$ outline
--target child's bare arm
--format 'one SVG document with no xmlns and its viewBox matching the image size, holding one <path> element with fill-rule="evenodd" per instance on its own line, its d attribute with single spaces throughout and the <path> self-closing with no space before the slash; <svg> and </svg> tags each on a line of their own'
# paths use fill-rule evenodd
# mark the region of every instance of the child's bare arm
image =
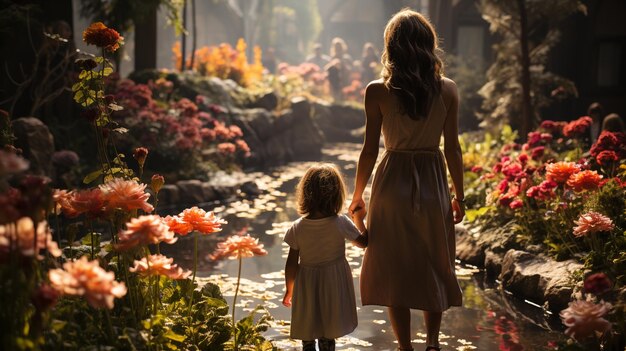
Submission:
<svg viewBox="0 0 626 351">
<path fill-rule="evenodd" d="M 364 230 L 359 237 L 358 237 L 353 241 L 354 245 L 355 245 L 360 248 L 366 248 L 368 244 L 368 234 L 367 230 Z"/>
<path fill-rule="evenodd" d="M 293 292 L 293 288 L 298 269 L 299 263 L 299 250 L 295 250 L 290 248 L 290 249 L 285 266 L 285 276 L 286 290 L 285 294 L 283 298 L 283 305 L 290 308 Z"/>
</svg>

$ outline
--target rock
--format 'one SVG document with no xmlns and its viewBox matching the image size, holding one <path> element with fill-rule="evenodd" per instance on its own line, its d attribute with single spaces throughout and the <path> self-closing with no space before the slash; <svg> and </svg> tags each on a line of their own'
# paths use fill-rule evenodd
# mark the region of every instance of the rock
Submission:
<svg viewBox="0 0 626 351">
<path fill-rule="evenodd" d="M 316 122 L 318 124 L 328 141 L 339 142 L 353 141 L 358 142 L 362 141 L 362 134 L 356 130 L 363 128 L 365 121 L 365 117 L 363 109 L 357 108 L 347 105 L 333 105 L 325 103 L 317 103 L 313 105 L 313 115 Z"/>
<path fill-rule="evenodd" d="M 34 174 L 45 175 L 52 175 L 52 157 L 54 150 L 54 139 L 47 126 L 40 120 L 34 117 L 25 117 L 12 120 L 12 126 L 13 132 L 16 138 L 15 147 L 23 149 L 23 156 L 30 161 L 30 172 Z"/>
<path fill-rule="evenodd" d="M 275 110 L 278 104 L 278 99 L 275 93 L 273 92 L 269 92 L 260 97 L 259 99 L 254 101 L 248 105 L 248 107 L 253 108 L 259 108 L 271 111 Z"/>
<path fill-rule="evenodd" d="M 572 296 L 573 288 L 570 282 L 571 273 L 583 268 L 581 264 L 571 260 L 559 262 L 523 251 L 509 250 L 505 255 L 502 262 L 502 270 L 499 277 L 503 288 L 510 291 L 516 296 L 540 304 L 545 304 L 551 311 L 559 311 L 566 307 Z"/>
<path fill-rule="evenodd" d="M 210 202 L 218 200 L 218 195 L 214 188 L 212 184 L 206 182 L 202 184 L 202 186 L 204 202 Z"/>
<path fill-rule="evenodd" d="M 169 184 L 165 184 L 161 189 L 158 196 L 159 200 L 159 206 L 169 206 L 178 204 L 180 200 L 180 195 L 179 188 L 175 185 Z"/>
<path fill-rule="evenodd" d="M 252 181 L 246 181 L 239 188 L 242 193 L 248 196 L 253 197 L 258 196 L 262 194 L 262 192 L 259 188 L 256 182 Z"/>
<path fill-rule="evenodd" d="M 487 277 L 490 278 L 496 278 L 500 275 L 502 266 L 503 255 L 495 253 L 490 250 L 486 250 L 485 252 L 484 265 Z"/>
<path fill-rule="evenodd" d="M 176 182 L 176 186 L 178 187 L 180 194 L 180 205 L 194 205 L 205 201 L 204 197 L 203 184 L 200 180 L 184 180 Z"/>
<path fill-rule="evenodd" d="M 216 194 L 217 200 L 227 200 L 234 196 L 236 192 L 236 187 L 234 186 L 230 186 L 212 185 L 213 189 L 214 190 Z"/>
<path fill-rule="evenodd" d="M 325 142 L 325 138 L 319 127 L 311 116 L 311 105 L 308 100 L 301 98 L 295 98 L 291 100 L 294 121 L 290 132 L 291 140 L 291 145 L 297 160 L 305 160 L 317 158 L 321 155 L 321 150 Z"/>
<path fill-rule="evenodd" d="M 500 227 L 492 228 L 485 230 L 480 227 L 471 227 L 466 231 L 457 231 L 457 243 L 456 250 L 457 258 L 464 262 L 480 267 L 484 267 L 485 259 L 485 251 L 489 249 L 495 254 L 503 255 L 510 249 L 517 248 L 514 231 L 513 224 L 514 223 L 510 222 Z"/>
</svg>

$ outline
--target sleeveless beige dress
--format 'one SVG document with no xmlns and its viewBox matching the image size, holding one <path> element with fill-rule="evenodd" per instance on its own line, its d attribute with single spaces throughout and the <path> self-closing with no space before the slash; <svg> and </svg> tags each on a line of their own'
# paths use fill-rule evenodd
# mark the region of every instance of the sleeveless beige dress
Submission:
<svg viewBox="0 0 626 351">
<path fill-rule="evenodd" d="M 443 100 L 440 96 L 433 101 L 428 117 L 420 120 L 414 120 L 399 112 L 383 116 L 382 128 L 385 150 L 383 157 L 376 170 L 373 182 L 367 222 L 369 234 L 369 243 L 364 255 L 360 283 L 362 305 L 377 305 L 408 308 L 439 312 L 462 304 L 462 296 L 455 272 L 455 232 L 444 158 L 439 146 L 447 111 Z"/>
</svg>

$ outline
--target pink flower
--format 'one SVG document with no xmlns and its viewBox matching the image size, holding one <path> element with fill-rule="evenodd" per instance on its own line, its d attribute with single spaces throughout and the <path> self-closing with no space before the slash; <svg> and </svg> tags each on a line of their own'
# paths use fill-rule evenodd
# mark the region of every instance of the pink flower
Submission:
<svg viewBox="0 0 626 351">
<path fill-rule="evenodd" d="M 209 257 L 213 260 L 217 260 L 225 258 L 233 259 L 244 258 L 267 255 L 267 251 L 263 249 L 264 244 L 259 244 L 258 240 L 248 235 L 233 235 L 223 242 L 219 243 L 215 252 Z"/>
<path fill-rule="evenodd" d="M 3 177 L 7 175 L 12 174 L 19 173 L 29 168 L 29 162 L 12 152 L 0 150 L 0 177 Z"/>
<path fill-rule="evenodd" d="M 140 184 L 133 180 L 125 180 L 121 178 L 115 178 L 100 186 L 101 189 L 107 202 L 107 208 L 111 210 L 120 209 L 124 211 L 131 211 L 137 209 L 141 209 L 147 213 L 152 212 L 154 208 L 147 201 L 151 194 L 145 192 L 146 184 Z"/>
<path fill-rule="evenodd" d="M 579 172 L 571 175 L 567 181 L 567 185 L 574 189 L 577 193 L 585 190 L 594 190 L 598 188 L 603 176 L 598 174 L 596 171 L 586 170 Z"/>
<path fill-rule="evenodd" d="M 584 281 L 584 290 L 595 295 L 600 295 L 608 291 L 612 288 L 612 283 L 605 273 L 596 273 L 594 274 L 588 275 Z"/>
<path fill-rule="evenodd" d="M 611 305 L 605 302 L 601 302 L 598 304 L 588 301 L 572 301 L 566 309 L 560 312 L 560 316 L 564 325 L 568 327 L 565 332 L 565 334 L 577 340 L 582 340 L 590 336 L 595 335 L 596 332 L 603 333 L 611 329 L 611 323 L 603 318 L 611 309 Z"/>
<path fill-rule="evenodd" d="M 590 211 L 586 213 L 581 215 L 578 220 L 573 222 L 577 225 L 574 229 L 574 236 L 578 237 L 585 236 L 591 233 L 602 232 L 609 232 L 614 229 L 614 225 L 611 219 L 604 215 L 593 211 Z"/>
<path fill-rule="evenodd" d="M 174 235 L 174 233 L 170 231 L 168 226 L 164 223 L 162 218 L 156 215 L 146 215 L 134 218 L 126 224 L 127 229 L 119 234 L 119 241 L 115 248 L 122 250 L 127 250 L 135 247 L 139 245 L 143 245 L 156 244 L 162 242 L 169 244 L 172 244 L 178 240 Z"/>
<path fill-rule="evenodd" d="M 27 257 L 35 257 L 41 261 L 44 257 L 38 253 L 46 249 L 53 257 L 59 257 L 62 253 L 57 244 L 53 239 L 46 221 L 38 222 L 36 230 L 32 220 L 28 217 L 22 217 L 16 223 L 12 223 L 0 226 L 0 260 L 6 257 L 12 252 L 17 252 L 21 255 Z"/>
<path fill-rule="evenodd" d="M 213 212 L 207 212 L 200 208 L 194 206 L 194 207 L 185 210 L 178 215 L 173 217 L 169 216 L 165 218 L 165 221 L 171 230 L 180 235 L 186 235 L 193 231 L 197 231 L 203 234 L 208 234 L 221 231 L 221 225 L 226 223 L 224 220 L 217 218 Z"/>
<path fill-rule="evenodd" d="M 509 205 L 510 208 L 513 209 L 517 209 L 523 207 L 523 201 L 520 199 L 514 199 Z"/>
<path fill-rule="evenodd" d="M 108 272 L 99 266 L 98 260 L 89 261 L 85 255 L 78 260 L 70 261 L 63 264 L 63 269 L 53 269 L 48 272 L 49 279 L 53 288 L 65 295 L 85 296 L 88 303 L 95 308 L 105 308 L 112 309 L 114 305 L 114 298 L 121 298 L 126 294 L 127 288 L 123 282 L 116 282 L 114 272 Z"/>
<path fill-rule="evenodd" d="M 228 142 L 224 142 L 217 145 L 217 148 L 220 153 L 227 154 L 231 154 L 235 152 L 236 150 L 236 145 L 232 143 Z"/>
<path fill-rule="evenodd" d="M 64 215 L 70 218 L 74 218 L 84 213 L 86 214 L 88 218 L 97 218 L 102 216 L 106 212 L 105 205 L 105 200 L 102 192 L 100 188 L 93 188 L 95 189 L 90 189 L 68 192 L 64 190 L 56 190 L 53 197 L 60 207 Z"/>
<path fill-rule="evenodd" d="M 149 255 L 147 259 L 145 257 L 140 260 L 134 260 L 134 267 L 129 268 L 130 272 L 135 272 L 142 276 L 149 276 L 162 275 L 172 279 L 186 279 L 191 273 L 191 271 L 185 271 L 176 264 L 173 264 L 173 258 L 169 258 L 163 255 L 158 254 L 154 255 Z"/>
<path fill-rule="evenodd" d="M 547 180 L 553 181 L 559 184 L 563 184 L 568 180 L 571 175 L 577 173 L 580 167 L 573 162 L 557 162 L 555 163 L 551 163 L 546 165 L 546 176 Z"/>
</svg>

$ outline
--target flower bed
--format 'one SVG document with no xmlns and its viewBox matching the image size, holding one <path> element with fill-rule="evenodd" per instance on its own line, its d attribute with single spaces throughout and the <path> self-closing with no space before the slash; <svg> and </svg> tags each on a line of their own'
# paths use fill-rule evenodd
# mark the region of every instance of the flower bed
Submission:
<svg viewBox="0 0 626 351">
<path fill-rule="evenodd" d="M 154 211 L 166 179 L 158 174 L 153 175 L 149 186 L 141 182 L 145 164 L 149 164 L 148 149 L 140 146 L 133 154 L 137 167 L 130 168 L 114 143 L 128 137 L 124 130 L 118 130 L 119 138 L 110 138 L 110 133 L 120 126 L 112 114 L 125 110 L 120 118 L 127 121 L 142 113 L 157 115 L 146 119 L 157 124 L 150 127 L 171 137 L 174 143 L 202 142 L 189 130 L 207 128 L 216 134 L 214 140 L 226 141 L 241 137 L 240 132 L 200 114 L 196 105 L 188 100 L 171 101 L 164 107 L 152 100 L 149 87 L 142 87 L 115 96 L 105 95 L 106 78 L 114 72 L 104 54 L 117 49 L 123 42 L 118 33 L 98 22 L 85 31 L 84 41 L 102 48 L 103 56 L 81 61 L 80 80 L 73 87 L 75 101 L 82 106 L 91 125 L 99 167 L 84 178 L 87 184 L 100 183 L 85 189 L 52 189 L 46 177 L 27 174 L 28 163 L 11 148 L 0 152 L 0 250 L 0 318 L 3 329 L 0 346 L 4 350 L 35 349 L 65 350 L 94 349 L 182 349 L 217 350 L 246 349 L 271 350 L 274 346 L 260 334 L 268 328 L 269 315 L 261 306 L 240 321 L 228 315 L 228 306 L 216 285 L 208 284 L 199 289 L 195 279 L 199 236 L 219 232 L 224 221 L 213 213 L 196 207 L 186 209 L 176 216 L 161 217 Z M 261 243 L 242 232 L 227 238 L 211 259 L 241 258 L 267 254 Z M 186 271 L 160 252 L 161 245 L 172 244 L 185 235 L 194 235 L 194 268 Z"/>
<path fill-rule="evenodd" d="M 467 217 L 471 224 L 485 229 L 501 227 L 508 223 L 514 231 L 513 239 L 520 248 L 534 246 L 556 260 L 572 259 L 583 264 L 584 269 L 575 273 L 572 279 L 582 283 L 577 285 L 577 300 L 561 313 L 564 325 L 568 326 L 566 333 L 580 343 L 565 347 L 573 350 L 578 345 L 612 345 L 624 344 L 625 300 L 626 239 L 624 232 L 626 225 L 626 165 L 626 139 L 623 133 L 603 132 L 595 143 L 589 143 L 587 137 L 591 119 L 585 116 L 569 123 L 544 121 L 538 129 L 528 134 L 523 145 L 515 142 L 516 134 L 506 128 L 498 139 L 488 135 L 483 139 L 465 143 L 465 162 L 468 209 Z"/>
</svg>

